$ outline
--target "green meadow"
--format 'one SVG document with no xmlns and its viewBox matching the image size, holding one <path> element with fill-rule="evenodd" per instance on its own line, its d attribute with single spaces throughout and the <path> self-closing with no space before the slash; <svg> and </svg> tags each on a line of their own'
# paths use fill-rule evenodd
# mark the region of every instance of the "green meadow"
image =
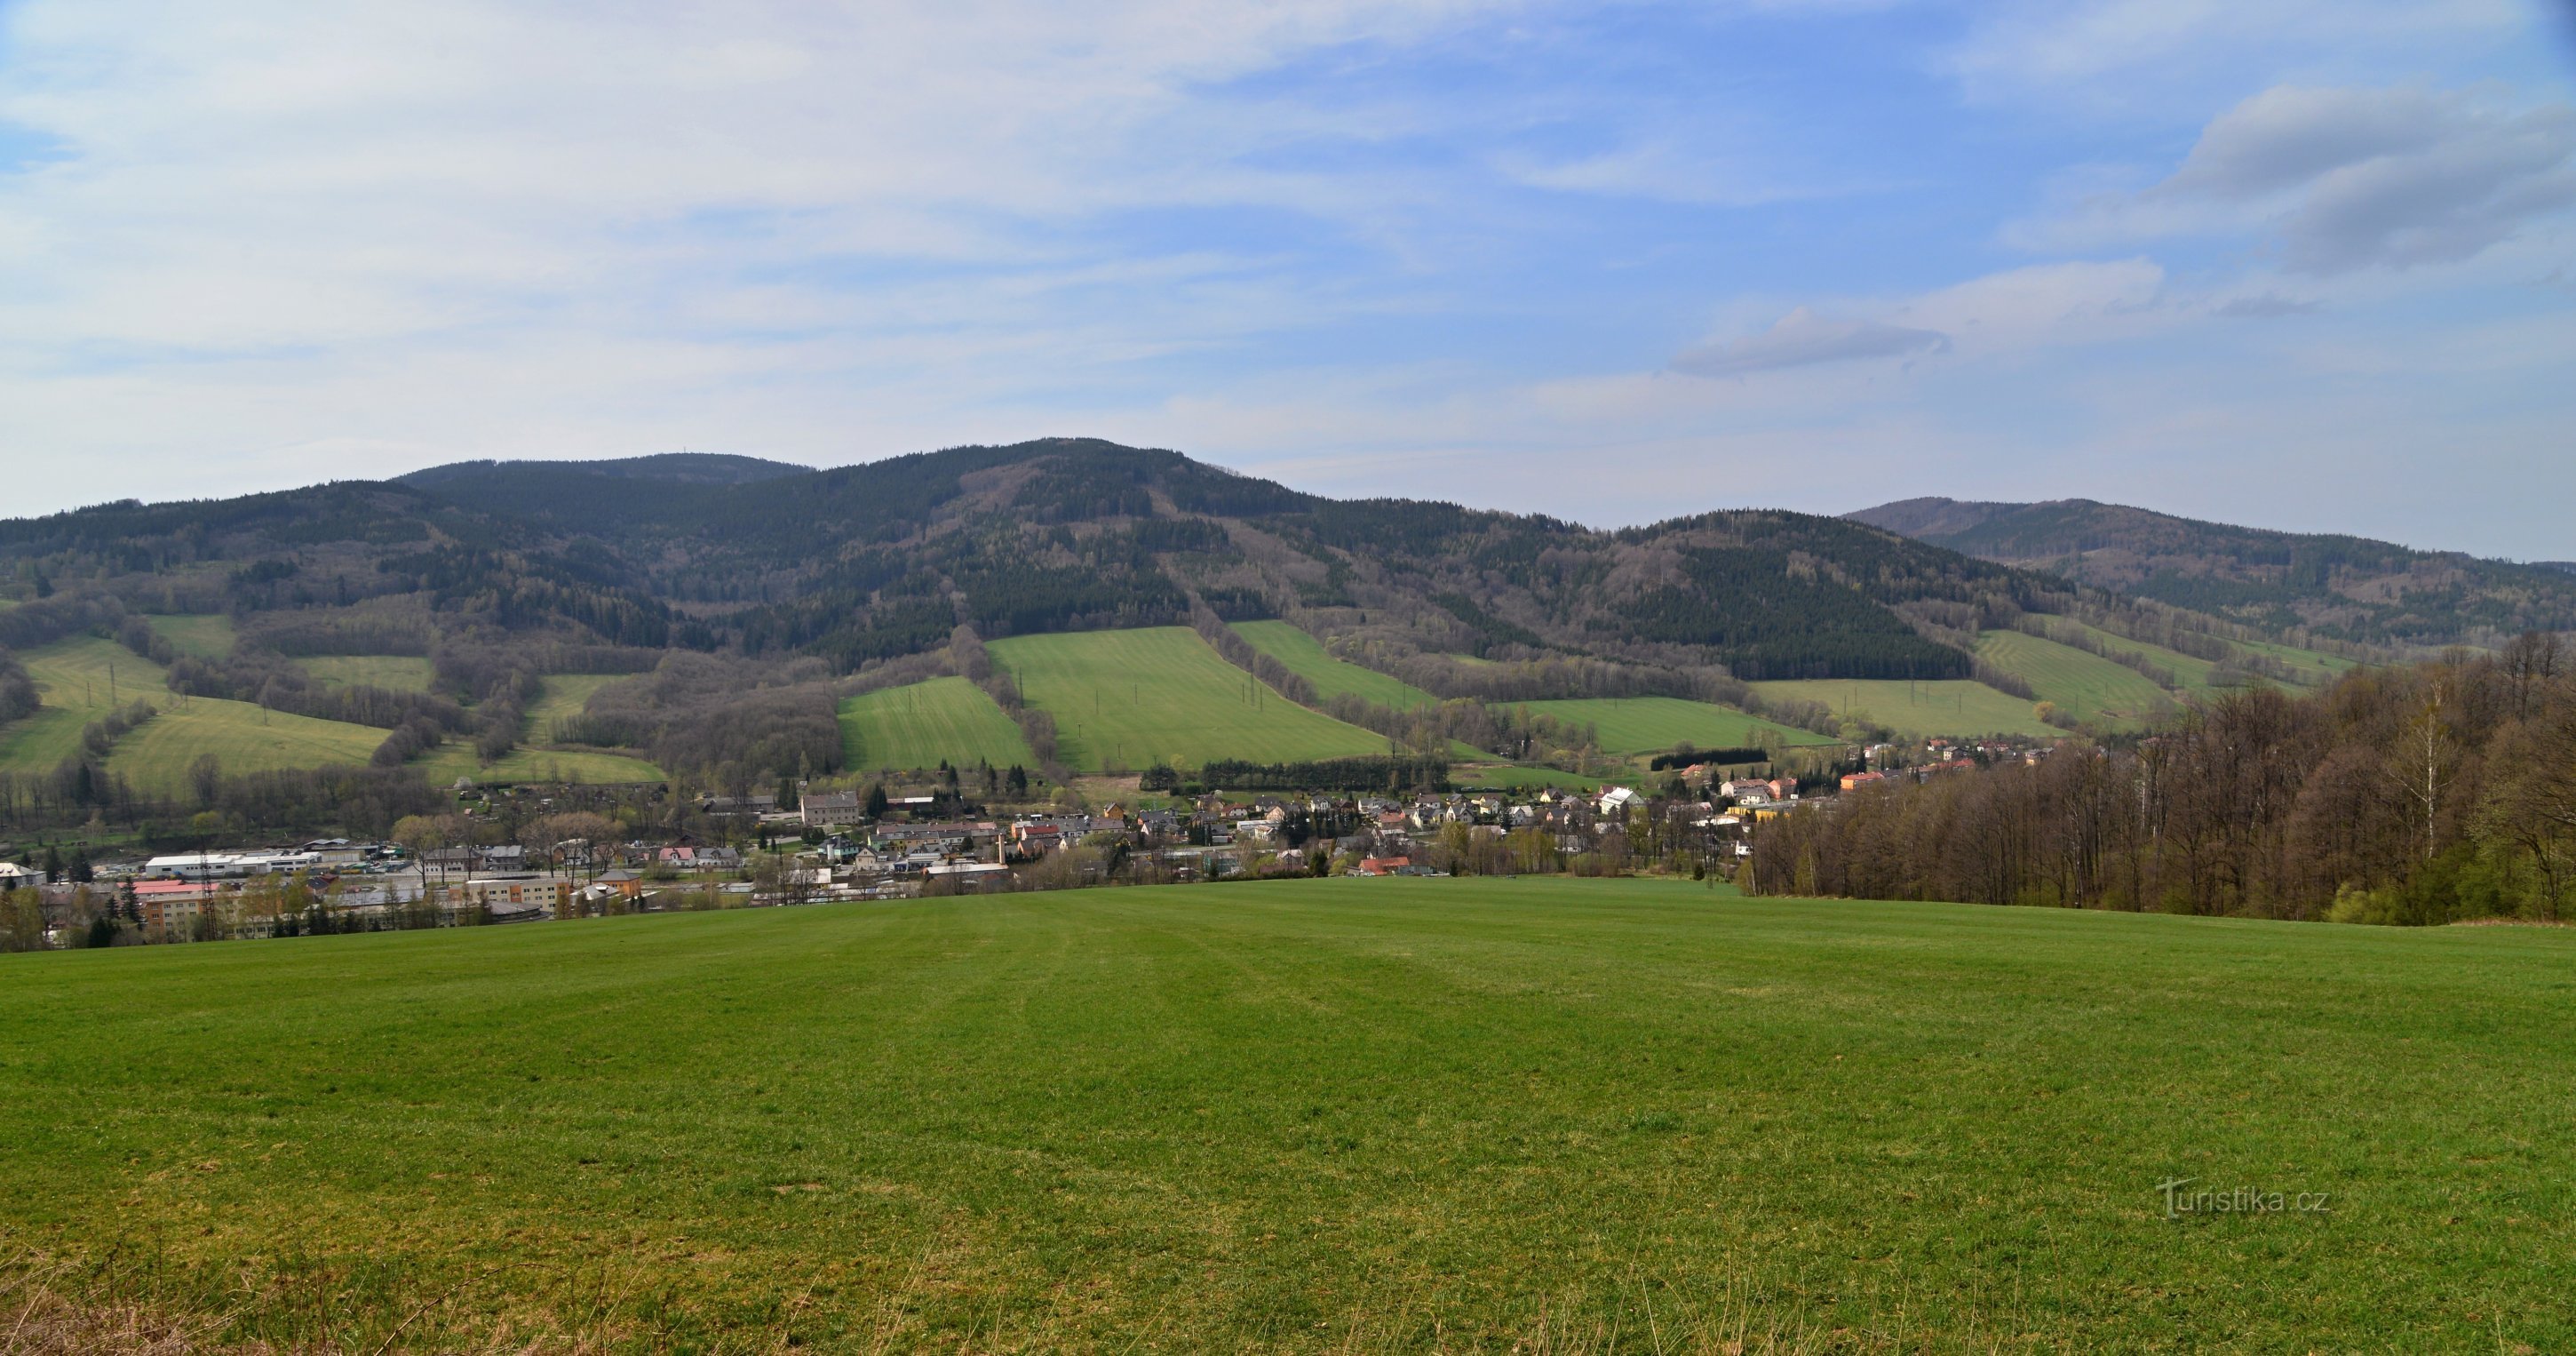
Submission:
<svg viewBox="0 0 2576 1356">
<path fill-rule="evenodd" d="M 111 751 L 106 765 L 142 788 L 162 793 L 182 785 L 191 762 L 210 753 L 231 773 L 327 766 L 363 766 L 386 733 L 374 728 L 265 710 L 253 703 L 177 696 L 166 690 L 164 669 L 108 640 L 84 636 L 25 652 L 20 658 L 39 687 L 44 706 L 35 714 L 0 731 L 0 770 L 47 773 L 78 751 L 81 729 L 117 705 L 145 699 L 162 712 L 153 721 L 125 735 Z"/>
<path fill-rule="evenodd" d="M 538 744 L 556 742 L 556 723 L 582 715 L 591 696 L 603 687 L 635 677 L 630 674 L 550 674 L 541 678 L 538 698 L 526 707 L 527 737 Z"/>
<path fill-rule="evenodd" d="M 964 677 L 946 677 L 843 699 L 839 707 L 845 767 L 857 771 L 931 769 L 944 761 L 958 768 L 981 763 L 999 767 L 1036 763 L 1016 723 L 986 693 Z"/>
<path fill-rule="evenodd" d="M 206 659 L 218 659 L 230 654 L 236 642 L 236 630 L 230 617 L 222 614 L 173 615 L 148 615 L 146 622 L 180 653 Z"/>
<path fill-rule="evenodd" d="M 295 660 L 315 681 L 327 687 L 371 686 L 401 691 L 429 691 L 435 678 L 431 661 L 424 656 L 326 656 L 304 657 Z"/>
<path fill-rule="evenodd" d="M 2074 720 L 2132 731 L 2179 712 L 2178 704 L 2150 678 L 2112 660 L 2050 640 L 2015 631 L 1995 630 L 1980 634 L 1976 654 L 1987 663 L 2028 681 L 2040 700 L 2052 701 Z"/>
<path fill-rule="evenodd" d="M 1971 680 L 1908 681 L 1823 679 L 1757 682 L 1750 686 L 1767 700 L 1789 699 L 1822 702 L 1839 714 L 1861 714 L 1907 738 L 2024 735 L 2045 738 L 2063 734 L 2036 717 L 2035 704 Z"/>
<path fill-rule="evenodd" d="M 1536 701 L 1518 704 L 1524 709 L 1576 725 L 1589 723 L 1596 728 L 1601 750 L 1610 754 L 1632 754 L 1669 751 L 1686 742 L 1702 749 L 1745 747 L 1773 748 L 1832 744 L 1829 738 L 1722 706 L 1670 697 L 1653 696 Z"/>
<path fill-rule="evenodd" d="M 0 957 L 0 1254 L 60 1292 L 214 1322 L 223 1338 L 346 1350 L 1916 1352 L 2167 1350 L 2565 1351 L 2576 1347 L 2575 1045 L 2566 1039 L 2576 935 L 2525 928 L 2380 929 L 1959 906 L 1743 899 L 1683 882 L 1338 879 L 637 917 L 487 929 Z M 2217 1212 L 2223 1194 L 2282 1209 Z"/>
<path fill-rule="evenodd" d="M 1233 623 L 1231 628 L 1257 650 L 1279 661 L 1291 671 L 1309 680 L 1323 698 L 1351 694 L 1380 706 L 1403 710 L 1439 704 L 1437 696 L 1392 677 L 1332 655 L 1315 636 L 1290 622 L 1275 620 Z"/>
<path fill-rule="evenodd" d="M 1234 667 L 1188 627 L 1164 627 L 1005 638 L 988 644 L 991 657 L 1018 682 L 1024 700 L 1051 713 L 1057 725 L 1061 760 L 1078 769 L 1139 768 L 1170 762 L 1193 767 L 1221 757 L 1276 762 L 1385 754 L 1386 738 L 1296 705 Z"/>
</svg>

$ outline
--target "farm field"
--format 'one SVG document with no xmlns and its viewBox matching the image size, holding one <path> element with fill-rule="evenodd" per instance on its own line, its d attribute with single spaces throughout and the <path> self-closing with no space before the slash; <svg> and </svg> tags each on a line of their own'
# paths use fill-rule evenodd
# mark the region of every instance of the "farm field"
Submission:
<svg viewBox="0 0 2576 1356">
<path fill-rule="evenodd" d="M 220 614 L 194 614 L 190 615 L 152 615 L 146 617 L 147 623 L 180 653 L 206 659 L 221 658 L 230 653 L 235 643 L 236 631 L 230 617 Z"/>
<path fill-rule="evenodd" d="M 2127 730 L 2138 729 L 2161 716 L 2179 710 L 2173 698 L 2147 676 L 2114 661 L 2057 642 L 2015 631 L 1997 630 L 1981 633 L 1976 650 L 1981 660 L 2027 681 L 2040 699 L 2053 702 L 2075 721 Z"/>
<path fill-rule="evenodd" d="M 331 1349 L 1440 1351 L 2567 1350 L 2576 1346 L 2576 1208 L 2564 995 L 2576 937 L 2537 928 L 2378 929 L 1962 906 L 1739 899 L 1680 882 L 1345 879 L 695 914 L 257 943 L 0 956 L 0 1257 L 44 1250 L 55 1289 L 228 1324 L 218 1337 Z M 2280 1211 L 2166 1215 L 2161 1182 L 2283 1196 Z"/>
<path fill-rule="evenodd" d="M 452 738 L 436 751 L 409 764 L 424 771 L 434 784 L 444 785 L 462 778 L 480 783 L 555 782 L 601 784 L 666 781 L 664 770 L 647 760 L 615 752 L 583 748 L 557 748 L 520 745 L 491 765 L 481 764 L 469 739 Z"/>
<path fill-rule="evenodd" d="M 1835 742 L 1823 736 L 1721 706 L 1669 697 L 1637 697 L 1554 700 L 1518 703 L 1520 708 L 1575 724 L 1592 723 L 1596 728 L 1603 753 L 1632 754 L 1669 751 L 1685 741 L 1699 748 L 1818 746 Z"/>
<path fill-rule="evenodd" d="M 556 742 L 555 722 L 583 714 L 589 698 L 602 687 L 637 676 L 630 674 L 549 674 L 542 678 L 538 698 L 526 708 L 526 739 L 541 744 Z"/>
<path fill-rule="evenodd" d="M 936 768 L 943 760 L 956 767 L 1029 765 L 1036 762 L 1016 723 L 984 691 L 964 677 L 945 677 L 845 699 L 839 706 L 844 768 L 864 771 Z"/>
<path fill-rule="evenodd" d="M 25 652 L 20 657 L 44 694 L 45 709 L 0 731 L 0 770 L 47 773 L 78 750 L 81 728 L 110 710 L 111 681 L 117 702 L 145 699 L 163 712 L 155 720 L 124 737 L 110 754 L 106 765 L 143 789 L 166 792 L 183 784 L 189 763 L 209 753 L 230 773 L 325 766 L 363 766 L 386 733 L 371 727 L 267 711 L 252 703 L 174 696 L 163 685 L 163 669 L 108 640 L 83 637 Z"/>
<path fill-rule="evenodd" d="M 431 662 L 424 656 L 324 656 L 300 657 L 295 660 L 313 679 L 327 687 L 371 686 L 395 690 L 425 692 L 430 689 L 434 676 Z"/>
<path fill-rule="evenodd" d="M 1909 738 L 1938 736 L 1959 737 L 2005 734 L 2051 737 L 2062 733 L 2036 718 L 2034 704 L 1970 680 L 1921 681 L 1825 679 L 1758 682 L 1750 685 L 1765 698 L 1824 702 L 1838 713 L 1860 713 Z"/>
<path fill-rule="evenodd" d="M 1402 681 L 1332 655 L 1316 637 L 1291 622 L 1273 620 L 1232 624 L 1232 629 L 1255 648 L 1312 682 L 1323 697 L 1351 694 L 1381 706 L 1402 710 L 1439 704 L 1437 696 Z"/>
<path fill-rule="evenodd" d="M 2136 641 L 2070 618 L 2052 618 L 2052 624 L 2074 627 L 2110 648 L 2143 654 L 2155 663 L 2170 669 L 2175 673 L 2179 695 L 2204 696 L 2211 692 L 2210 676 L 2216 665 L 2214 661 L 2197 658 L 2162 646 Z"/>
<path fill-rule="evenodd" d="M 1024 699 L 1055 716 L 1060 758 L 1082 771 L 1173 763 L 1195 766 L 1217 757 L 1274 762 L 1385 754 L 1386 739 L 1289 702 L 1232 665 L 1187 627 L 1019 636 L 989 642 L 991 657 L 1018 682 Z"/>
<path fill-rule="evenodd" d="M 2359 666 L 2355 661 L 2310 650 L 2270 642 L 2248 641 L 2231 641 L 2241 649 L 2287 663 L 2299 672 L 2299 682 L 2309 686 L 2319 686 Z"/>
</svg>

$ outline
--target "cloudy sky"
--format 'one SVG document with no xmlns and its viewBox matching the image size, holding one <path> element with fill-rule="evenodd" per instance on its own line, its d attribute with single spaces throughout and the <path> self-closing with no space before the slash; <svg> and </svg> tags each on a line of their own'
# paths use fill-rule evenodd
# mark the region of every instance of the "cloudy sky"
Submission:
<svg viewBox="0 0 2576 1356">
<path fill-rule="evenodd" d="M 2342 530 L 2517 558 L 2576 558 L 2576 25 L 2554 0 L 1707 0 L 1694 4 L 1449 0 L 708 1 L 0 1 L 0 514 L 387 475 L 452 459 L 728 450 L 826 466 L 959 443 L 1078 433 L 1175 448 L 1322 492 L 1433 496 L 1618 524 L 1743 503 L 1835 512 L 1911 495 L 2103 498 L 2265 526 Z"/>
</svg>

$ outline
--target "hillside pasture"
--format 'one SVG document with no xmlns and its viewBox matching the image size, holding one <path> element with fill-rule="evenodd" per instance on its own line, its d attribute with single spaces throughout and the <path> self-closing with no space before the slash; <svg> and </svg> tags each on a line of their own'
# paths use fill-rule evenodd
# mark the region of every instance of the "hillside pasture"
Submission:
<svg viewBox="0 0 2576 1356">
<path fill-rule="evenodd" d="M 1750 686 L 1766 700 L 1821 701 L 1837 713 L 1864 716 L 1908 739 L 1994 735 L 2052 737 L 2064 733 L 2037 719 L 2033 703 L 1970 680 L 1921 681 L 1824 679 L 1759 682 Z"/>
<path fill-rule="evenodd" d="M 517 745 L 494 764 L 481 763 L 469 739 L 452 738 L 435 752 L 417 759 L 410 765 L 423 771 L 434 784 L 446 785 L 460 779 L 487 784 L 538 782 L 605 784 L 654 782 L 667 780 L 664 771 L 649 761 L 631 755 L 587 748 Z"/>
<path fill-rule="evenodd" d="M 963 677 L 946 677 L 847 698 L 839 706 L 844 768 L 855 771 L 930 769 L 944 761 L 954 767 L 1031 765 L 1036 762 L 1016 723 L 985 692 Z"/>
<path fill-rule="evenodd" d="M 1221 757 L 1272 763 L 1386 754 L 1387 739 L 1296 705 L 1230 664 L 1187 627 L 1165 627 L 1013 637 L 990 642 L 990 655 L 1018 684 L 1025 700 L 1051 713 L 1058 727 L 1060 758 L 1077 769 L 1136 768 L 1162 764 L 1196 766 Z"/>
<path fill-rule="evenodd" d="M 1740 899 L 1684 882 L 1347 879 L 645 916 L 523 926 L 0 957 L 0 1258 L 39 1256 L 56 1291 L 212 1324 L 211 1338 L 295 1350 L 1585 1352 L 2566 1351 L 2576 1348 L 2574 1046 L 2562 1034 L 2576 934 L 2544 929 L 2393 929 L 1970 906 Z M 2279 1194 L 2278 1210 L 2192 1210 L 2191 1192 Z"/>
<path fill-rule="evenodd" d="M 231 652 L 236 642 L 236 629 L 230 617 L 222 614 L 191 614 L 187 615 L 153 615 L 146 617 L 147 624 L 181 654 L 206 659 L 222 658 Z"/>
<path fill-rule="evenodd" d="M 363 656 L 319 656 L 298 658 L 294 661 L 319 684 L 329 688 L 367 686 L 403 691 L 428 692 L 435 678 L 431 662 L 425 657 L 367 655 Z"/>
<path fill-rule="evenodd" d="M 35 715 L 0 732 L 0 768 L 23 773 L 48 772 L 79 751 L 80 730 L 116 705 L 145 699 L 162 713 L 150 723 L 128 734 L 110 751 L 106 766 L 146 792 L 167 793 L 183 786 L 188 768 L 200 755 L 213 754 L 227 773 L 366 764 L 386 732 L 370 727 L 268 711 L 252 703 L 177 696 L 166 690 L 164 669 L 108 640 L 84 636 L 26 652 L 21 656 L 46 705 Z"/>
<path fill-rule="evenodd" d="M 1995 630 L 1982 633 L 1977 646 L 1978 658 L 2029 683 L 2039 699 L 2056 704 L 2067 716 L 2081 723 L 2120 730 L 2136 730 L 2178 712 L 2177 703 L 2157 683 L 2136 670 L 2083 650 L 2017 631 Z"/>
<path fill-rule="evenodd" d="M 1329 652 L 1317 637 L 1290 622 L 1274 620 L 1232 624 L 1232 629 L 1260 652 L 1280 661 L 1285 667 L 1312 683 L 1324 699 L 1349 694 L 1380 706 L 1402 710 L 1439 704 L 1436 696 L 1393 677 L 1340 658 Z"/>
<path fill-rule="evenodd" d="M 1594 725 L 1603 753 L 1627 755 L 1667 752 L 1686 742 L 1700 749 L 1747 747 L 1771 748 L 1828 745 L 1835 741 L 1821 735 L 1763 719 L 1729 707 L 1671 697 L 1651 696 L 1538 701 L 1515 704 L 1520 708 L 1577 726 Z"/>
<path fill-rule="evenodd" d="M 526 738 L 533 743 L 543 745 L 557 742 L 556 723 L 584 714 L 589 698 L 606 685 L 634 678 L 633 674 L 549 674 L 542 677 L 538 698 L 526 707 Z"/>
</svg>

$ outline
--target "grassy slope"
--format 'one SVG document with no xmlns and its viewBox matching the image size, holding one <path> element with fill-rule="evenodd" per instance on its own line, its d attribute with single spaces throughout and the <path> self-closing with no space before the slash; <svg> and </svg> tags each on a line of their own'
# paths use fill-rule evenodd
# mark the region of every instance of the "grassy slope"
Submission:
<svg viewBox="0 0 2576 1356">
<path fill-rule="evenodd" d="M 2172 698 L 2152 680 L 2133 669 L 2073 647 L 2015 631 L 1996 630 L 1981 634 L 1976 651 L 1981 659 L 2030 683 L 2040 699 L 2054 702 L 2076 720 L 2135 730 L 2178 709 Z"/>
<path fill-rule="evenodd" d="M 602 687 L 634 677 L 630 674 L 554 674 L 543 677 L 539 697 L 526 710 L 528 738 L 537 743 L 554 742 L 553 722 L 582 714 L 590 697 Z"/>
<path fill-rule="evenodd" d="M 235 643 L 236 632 L 230 617 L 220 614 L 198 615 L 155 615 L 147 618 L 147 623 L 180 653 L 208 659 L 220 658 L 230 653 Z"/>
<path fill-rule="evenodd" d="M 1860 712 L 1908 737 L 2014 734 L 2048 737 L 2063 733 L 2042 723 L 2033 712 L 2033 704 L 1968 679 L 1921 682 L 1828 679 L 1765 682 L 1752 685 L 1764 698 L 1821 701 L 1837 712 Z"/>
<path fill-rule="evenodd" d="M 1137 767 L 1169 762 L 1195 766 L 1213 758 L 1233 757 L 1268 762 L 1384 754 L 1386 739 L 1290 703 L 1229 664 L 1187 627 L 1013 637 L 990 643 L 990 654 L 1018 682 L 1025 699 L 1055 715 L 1061 757 L 1074 768 Z"/>
<path fill-rule="evenodd" d="M 413 656 L 315 656 L 295 660 L 315 680 L 327 687 L 368 686 L 397 690 L 427 692 L 433 681 L 433 670 L 429 659 Z"/>
<path fill-rule="evenodd" d="M 1381 706 L 1403 710 L 1439 704 L 1436 696 L 1389 676 L 1333 656 L 1315 636 L 1291 623 L 1273 620 L 1232 624 L 1232 629 L 1259 650 L 1312 682 L 1323 697 L 1351 694 Z"/>
<path fill-rule="evenodd" d="M 84 637 L 26 652 L 21 658 L 44 692 L 46 709 L 0 734 L 0 768 L 21 772 L 49 771 L 77 750 L 80 728 L 109 710 L 109 667 L 113 665 L 118 699 L 126 704 L 141 697 L 163 711 L 154 721 L 125 737 L 111 753 L 108 766 L 144 789 L 165 790 L 183 783 L 188 765 L 201 754 L 214 753 L 228 773 L 366 763 L 386 732 L 370 727 L 266 711 L 252 703 L 176 697 L 163 687 L 163 670 L 111 641 Z"/>
<path fill-rule="evenodd" d="M 2152 661 L 2173 671 L 2177 681 L 2177 691 L 2184 696 L 2205 696 L 2210 690 L 2209 677 L 2216 663 L 2162 647 L 2133 640 L 2085 623 L 2059 617 L 2054 624 L 2075 626 L 2111 649 L 2145 654 Z"/>
<path fill-rule="evenodd" d="M 490 766 L 480 763 L 469 739 L 453 738 L 434 753 L 410 764 L 423 770 L 435 784 L 444 785 L 461 778 L 483 783 L 532 782 L 615 783 L 664 781 L 667 775 L 654 763 L 627 755 L 590 749 L 519 746 Z"/>
<path fill-rule="evenodd" d="M 1682 883 L 1455 880 L 1198 887 L 643 918 L 272 943 L 0 957 L 0 1246 L 125 1257 L 120 1283 L 178 1308 L 237 1314 L 235 1333 L 372 1350 L 409 1314 L 408 1342 L 517 1349 L 551 1328 L 653 1349 L 786 1345 L 826 1350 L 1506 1350 L 1709 1351 L 1771 1334 L 1800 1350 L 2566 1350 L 2576 1347 L 2576 1200 L 2564 1006 L 2576 935 L 2521 929 L 2387 930 L 1953 906 L 1732 900 Z M 2331 1212 L 2160 1218 L 2166 1179 L 2330 1195 Z M 519 1329 L 509 1344 L 440 1340 L 497 1312 Z"/>
<path fill-rule="evenodd" d="M 1755 717 L 1727 707 L 1669 697 L 1639 697 L 1541 701 L 1520 704 L 1526 709 L 1575 724 L 1594 723 L 1603 752 L 1621 754 L 1669 751 L 1685 740 L 1702 749 L 1730 747 L 1822 745 L 1834 742 L 1817 734 Z"/>
<path fill-rule="evenodd" d="M 845 767 L 855 770 L 898 770 L 936 767 L 943 759 L 960 768 L 983 762 L 999 767 L 1036 762 L 1013 719 L 968 679 L 950 676 L 843 700 L 839 709 Z"/>
</svg>

